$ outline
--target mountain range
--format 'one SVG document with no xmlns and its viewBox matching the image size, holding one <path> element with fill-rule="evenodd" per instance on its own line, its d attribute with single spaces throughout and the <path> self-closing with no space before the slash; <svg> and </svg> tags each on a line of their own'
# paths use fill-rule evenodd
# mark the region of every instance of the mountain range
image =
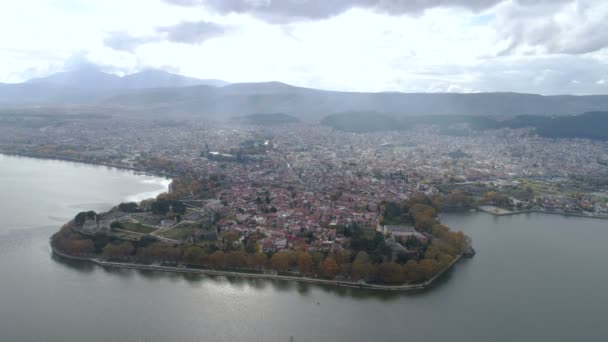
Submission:
<svg viewBox="0 0 608 342">
<path fill-rule="evenodd" d="M 551 96 L 517 93 L 409 93 L 387 92 L 374 93 L 329 91 L 298 87 L 278 82 L 228 84 L 224 81 L 195 79 L 156 70 L 150 70 L 121 77 L 94 70 L 84 69 L 56 74 L 18 84 L 0 84 L 0 106 L 20 107 L 29 106 L 92 106 L 102 108 L 112 108 L 113 113 L 139 113 L 143 115 L 174 117 L 199 117 L 224 119 L 256 113 L 285 113 L 302 120 L 319 120 L 331 114 L 350 112 L 374 112 L 393 117 L 440 115 L 472 115 L 476 116 L 511 117 L 519 115 L 572 115 L 592 111 L 608 111 L 608 95 L 581 96 L 567 95 Z"/>
</svg>

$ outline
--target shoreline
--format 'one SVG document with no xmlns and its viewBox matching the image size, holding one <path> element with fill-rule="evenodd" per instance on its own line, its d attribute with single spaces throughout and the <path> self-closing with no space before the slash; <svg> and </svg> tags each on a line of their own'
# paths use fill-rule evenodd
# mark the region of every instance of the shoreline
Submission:
<svg viewBox="0 0 608 342">
<path fill-rule="evenodd" d="M 131 171 L 146 174 L 151 176 L 162 177 L 172 179 L 176 177 L 176 175 L 171 174 L 160 171 L 148 170 L 143 169 L 119 164 L 115 164 L 100 162 L 96 162 L 86 161 L 75 158 L 66 157 L 60 156 L 55 156 L 33 153 L 25 153 L 7 152 L 0 149 L 0 155 L 15 157 L 19 157 L 36 159 L 45 160 L 52 160 L 70 162 L 94 166 L 103 166 L 113 168 L 119 170 Z"/>
<path fill-rule="evenodd" d="M 58 251 L 55 247 L 51 246 L 52 252 L 55 255 L 69 260 L 92 263 L 99 266 L 107 267 L 153 271 L 173 273 L 192 274 L 260 279 L 273 280 L 293 281 L 303 283 L 363 289 L 381 291 L 417 291 L 427 289 L 438 279 L 447 272 L 452 269 L 454 265 L 462 259 L 463 255 L 458 255 L 447 267 L 425 282 L 418 284 L 394 285 L 385 285 L 362 283 L 347 281 L 332 280 L 306 277 L 287 276 L 259 273 L 250 273 L 235 271 L 227 271 L 181 267 L 150 265 L 130 263 L 110 262 L 95 258 L 74 256 Z"/>
<path fill-rule="evenodd" d="M 583 214 L 553 211 L 534 209 L 517 211 L 499 212 L 495 212 L 488 209 L 484 209 L 480 207 L 476 207 L 477 211 L 487 213 L 498 217 L 503 216 L 520 215 L 518 214 L 536 213 L 545 214 L 558 215 L 568 217 L 578 217 L 585 218 L 600 219 L 607 220 L 608 216 L 592 215 L 587 215 Z"/>
</svg>

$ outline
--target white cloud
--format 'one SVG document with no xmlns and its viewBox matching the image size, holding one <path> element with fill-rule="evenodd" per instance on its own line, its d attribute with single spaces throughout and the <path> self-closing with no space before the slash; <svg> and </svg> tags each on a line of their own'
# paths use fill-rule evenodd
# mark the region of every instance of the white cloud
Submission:
<svg viewBox="0 0 608 342">
<path fill-rule="evenodd" d="M 446 91 L 454 92 L 499 91 L 535 92 L 547 94 L 564 93 L 600 93 L 606 91 L 608 28 L 602 19 L 608 16 L 608 3 L 588 0 L 554 1 L 511 0 L 492 7 L 501 1 L 483 2 L 437 0 L 422 2 L 339 0 L 322 8 L 313 8 L 299 16 L 294 7 L 274 5 L 265 8 L 233 7 L 242 1 L 213 2 L 212 6 L 173 6 L 162 0 L 90 0 L 85 2 L 70 0 L 21 0 L 5 5 L 0 13 L 0 32 L 11 32 L 0 36 L 0 81 L 13 82 L 66 69 L 76 56 L 112 72 L 127 73 L 150 67 L 170 68 L 193 77 L 224 79 L 233 82 L 266 81 L 276 80 L 302 86 L 355 91 Z M 281 26 L 268 19 L 270 14 L 283 17 Z M 290 20 L 303 16 L 313 20 Z M 298 0 L 299 4 L 312 2 Z"/>
</svg>

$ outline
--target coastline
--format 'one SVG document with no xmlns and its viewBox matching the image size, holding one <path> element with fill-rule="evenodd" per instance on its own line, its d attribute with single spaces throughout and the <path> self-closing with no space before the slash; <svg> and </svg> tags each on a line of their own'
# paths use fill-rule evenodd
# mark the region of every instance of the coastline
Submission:
<svg viewBox="0 0 608 342">
<path fill-rule="evenodd" d="M 477 211 L 484 212 L 490 214 L 494 216 L 507 216 L 523 214 L 531 213 L 535 213 L 557 215 L 569 217 L 577 217 L 597 219 L 604 219 L 604 220 L 608 219 L 608 216 L 590 215 L 557 211 L 552 211 L 535 209 L 516 211 L 500 212 L 496 212 L 492 210 L 481 208 L 483 207 L 476 207 Z"/>
<path fill-rule="evenodd" d="M 304 277 L 287 276 L 259 273 L 250 273 L 234 271 L 227 271 L 180 267 L 128 263 L 110 262 L 95 258 L 74 256 L 58 251 L 55 247 L 51 246 L 52 252 L 55 255 L 69 260 L 92 263 L 103 267 L 107 267 L 153 271 L 188 274 L 195 274 L 217 276 L 251 278 L 273 280 L 293 281 L 303 283 L 363 289 L 383 291 L 417 291 L 427 289 L 438 279 L 447 272 L 452 269 L 454 265 L 462 259 L 463 255 L 458 255 L 447 267 L 425 282 L 418 284 L 394 285 L 383 285 L 353 282 Z"/>
<path fill-rule="evenodd" d="M 0 155 L 29 158 L 44 160 L 53 160 L 70 162 L 83 164 L 95 166 L 103 166 L 112 168 L 120 170 L 132 171 L 141 173 L 153 176 L 169 178 L 172 179 L 176 177 L 176 175 L 160 171 L 150 170 L 143 169 L 120 164 L 116 164 L 100 162 L 95 162 L 87 161 L 76 158 L 72 158 L 61 156 L 55 156 L 33 153 L 25 153 L 21 152 L 19 153 L 0 150 Z"/>
</svg>

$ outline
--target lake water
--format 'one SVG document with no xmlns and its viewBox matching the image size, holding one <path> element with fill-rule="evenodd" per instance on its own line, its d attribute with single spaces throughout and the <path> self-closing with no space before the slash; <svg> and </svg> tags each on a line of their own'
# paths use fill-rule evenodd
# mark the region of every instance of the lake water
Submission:
<svg viewBox="0 0 608 342">
<path fill-rule="evenodd" d="M 481 213 L 444 214 L 442 220 L 454 228 L 461 229 L 472 236 L 478 253 L 475 258 L 461 262 L 430 290 L 414 293 L 384 293 L 273 281 L 215 278 L 112 269 L 58 260 L 51 255 L 47 239 L 66 221 L 82 210 L 105 210 L 121 201 L 152 195 L 166 189 L 167 180 L 107 168 L 64 162 L 0 156 L 0 341 L 102 342 L 107 341 L 289 341 L 291 335 L 294 341 L 544 341 L 603 340 L 608 336 L 606 320 L 608 272 L 608 221 L 537 214 L 497 217 Z"/>
</svg>

